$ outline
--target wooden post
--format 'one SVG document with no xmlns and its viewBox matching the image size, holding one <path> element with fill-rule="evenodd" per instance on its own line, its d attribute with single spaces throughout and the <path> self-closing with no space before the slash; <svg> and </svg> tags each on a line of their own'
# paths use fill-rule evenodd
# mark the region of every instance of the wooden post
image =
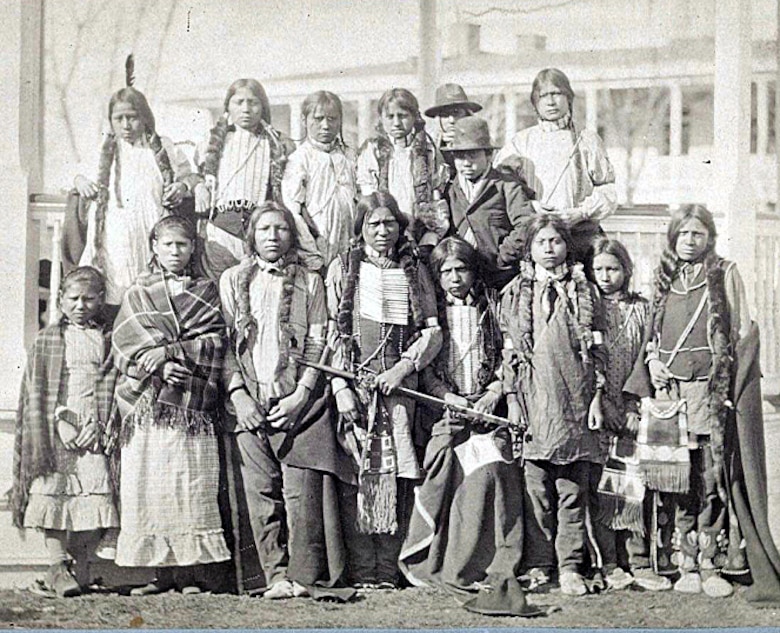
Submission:
<svg viewBox="0 0 780 633">
<path fill-rule="evenodd" d="M 505 98 L 504 108 L 505 112 L 505 135 L 504 144 L 509 142 L 515 135 L 517 131 L 517 92 L 511 85 L 504 94 Z M 496 142 L 500 142 L 499 139 L 495 139 Z"/>
<path fill-rule="evenodd" d="M 674 205 L 679 205 L 681 201 L 681 166 L 682 144 L 683 110 L 683 99 L 681 86 L 677 83 L 673 83 L 669 86 L 670 94 L 670 119 L 669 142 L 669 155 L 671 163 L 671 187 L 672 201 Z"/>
<path fill-rule="evenodd" d="M 38 272 L 39 240 L 30 217 L 28 204 L 29 194 L 41 186 L 42 146 L 42 73 L 43 11 L 42 0 L 8 0 L 0 4 L 0 21 L 4 26 L 4 44 L 0 49 L 0 61 L 4 69 L 4 79 L 0 84 L 0 117 L 4 122 L 0 132 L 0 184 L 3 225 L 0 237 L 0 294 L 3 298 L 3 313 L 0 331 L 0 366 L 2 370 L 0 385 L 0 410 L 12 410 L 16 407 L 26 349 L 38 327 Z"/>
<path fill-rule="evenodd" d="M 714 147 L 713 164 L 714 169 L 709 207 L 724 219 L 719 248 L 723 254 L 738 262 L 746 287 L 750 307 L 755 307 L 756 209 L 752 192 L 749 166 L 750 154 L 750 91 L 752 70 L 751 59 L 751 0 L 720 0 L 716 4 L 715 15 Z"/>
<path fill-rule="evenodd" d="M 759 78 L 756 82 L 757 118 L 757 133 L 756 156 L 764 156 L 767 154 L 768 140 L 769 110 L 768 97 L 768 81 L 764 78 Z"/>
<path fill-rule="evenodd" d="M 301 102 L 298 98 L 294 98 L 289 102 L 290 110 L 290 137 L 297 143 L 301 141 L 305 135 L 305 130 L 301 118 Z"/>
<path fill-rule="evenodd" d="M 586 126 L 586 128 L 594 133 L 598 131 L 598 89 L 592 86 L 588 86 L 585 91 Z"/>
<path fill-rule="evenodd" d="M 436 15 L 437 5 L 436 0 L 419 0 L 419 48 L 418 71 L 419 93 L 417 97 L 423 110 L 434 102 L 435 89 L 438 83 L 438 38 L 436 22 Z"/>
<path fill-rule="evenodd" d="M 358 100 L 358 110 L 357 114 L 358 120 L 358 140 L 360 146 L 369 138 L 373 136 L 373 131 L 371 125 L 371 101 L 369 95 L 361 95 Z"/>
</svg>

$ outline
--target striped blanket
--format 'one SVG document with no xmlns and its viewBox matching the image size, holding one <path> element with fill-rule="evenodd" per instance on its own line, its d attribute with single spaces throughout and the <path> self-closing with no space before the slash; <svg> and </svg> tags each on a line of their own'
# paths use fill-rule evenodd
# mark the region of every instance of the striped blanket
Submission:
<svg viewBox="0 0 780 633">
<path fill-rule="evenodd" d="M 219 404 L 221 370 L 227 345 L 224 321 L 221 314 L 218 290 L 215 282 L 204 278 L 186 279 L 184 291 L 174 296 L 169 296 L 162 272 L 143 273 L 126 293 L 116 321 L 113 336 L 113 346 L 116 363 L 121 373 L 117 386 L 117 397 L 120 413 L 125 423 L 131 413 L 136 419 L 153 419 L 154 423 L 178 427 L 194 434 L 212 430 L 213 414 Z M 139 356 L 148 349 L 165 346 L 166 358 L 177 362 L 191 371 L 184 385 L 169 385 L 162 380 L 159 369 L 155 374 L 148 374 L 138 364 Z M 143 415 L 142 408 L 153 407 L 153 415 Z M 132 429 L 123 428 L 123 440 L 127 440 Z"/>
</svg>

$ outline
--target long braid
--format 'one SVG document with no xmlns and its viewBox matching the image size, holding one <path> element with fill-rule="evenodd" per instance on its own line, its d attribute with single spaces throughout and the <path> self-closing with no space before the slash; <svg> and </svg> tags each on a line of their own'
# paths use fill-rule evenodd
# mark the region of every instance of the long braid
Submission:
<svg viewBox="0 0 780 633">
<path fill-rule="evenodd" d="M 219 118 L 214 126 L 211 130 L 203 165 L 203 174 L 216 177 L 217 175 L 229 128 L 227 120 L 227 114 Z"/>
<path fill-rule="evenodd" d="M 399 249 L 399 265 L 404 271 L 409 288 L 409 298 L 413 327 L 409 341 L 410 343 L 419 336 L 419 334 L 425 327 L 425 318 L 422 307 L 421 294 L 422 294 L 418 272 L 419 261 L 414 252 L 412 245 L 408 242 L 404 241 Z"/>
<path fill-rule="evenodd" d="M 342 255 L 342 262 L 346 269 L 346 275 L 337 316 L 337 327 L 341 336 L 346 337 L 351 337 L 353 333 L 353 320 L 354 304 L 360 265 L 365 257 L 364 250 L 362 244 L 356 244 L 346 255 Z"/>
<path fill-rule="evenodd" d="M 652 301 L 652 308 L 653 320 L 650 325 L 652 334 L 656 340 L 660 340 L 661 328 L 665 312 L 666 300 L 671 287 L 672 281 L 677 274 L 680 266 L 680 261 L 676 254 L 669 248 L 665 248 L 661 255 L 660 264 L 656 269 L 654 275 L 654 289 Z"/>
<path fill-rule="evenodd" d="M 172 183 L 174 179 L 174 174 L 167 151 L 164 148 L 160 137 L 155 131 L 147 136 L 149 146 L 154 153 L 155 161 L 163 179 L 163 185 L 166 186 Z"/>
</svg>

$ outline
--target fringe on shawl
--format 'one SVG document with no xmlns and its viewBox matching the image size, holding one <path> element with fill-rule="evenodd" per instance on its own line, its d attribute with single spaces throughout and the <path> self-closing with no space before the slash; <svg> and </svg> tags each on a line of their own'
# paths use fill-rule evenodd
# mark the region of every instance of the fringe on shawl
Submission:
<svg viewBox="0 0 780 633">
<path fill-rule="evenodd" d="M 147 390 L 139 399 L 132 412 L 123 420 L 120 439 L 120 446 L 126 446 L 132 438 L 137 428 L 153 427 L 180 430 L 191 436 L 208 435 L 215 435 L 215 414 L 208 412 L 188 410 L 157 402 L 151 394 L 151 390 Z"/>
</svg>

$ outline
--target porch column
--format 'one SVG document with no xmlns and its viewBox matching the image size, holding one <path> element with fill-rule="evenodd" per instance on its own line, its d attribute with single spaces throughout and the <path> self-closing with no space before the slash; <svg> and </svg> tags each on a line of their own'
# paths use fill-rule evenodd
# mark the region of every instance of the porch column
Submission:
<svg viewBox="0 0 780 633">
<path fill-rule="evenodd" d="M 513 138 L 517 131 L 517 93 L 515 89 L 511 87 L 504 93 L 505 99 L 504 107 L 505 129 L 505 135 L 504 144 L 508 142 Z M 494 139 L 495 142 L 500 143 L 500 139 Z"/>
<path fill-rule="evenodd" d="M 768 143 L 769 119 L 768 96 L 768 83 L 766 79 L 761 78 L 756 81 L 757 119 L 757 135 L 756 154 L 760 156 L 766 155 Z"/>
<path fill-rule="evenodd" d="M 12 410 L 16 408 L 26 348 L 37 330 L 37 296 L 39 240 L 30 217 L 28 205 L 29 194 L 41 188 L 42 156 L 42 45 L 43 39 L 42 0 L 8 0 L 0 3 L 0 23 L 4 25 L 4 44 L 0 49 L 0 62 L 4 69 L 3 80 L 0 84 L 0 118 L 4 123 L 0 130 L 0 191 L 4 192 L 0 202 L 3 224 L 0 233 L 0 295 L 3 299 L 2 322 L 0 329 L 0 410 Z"/>
<path fill-rule="evenodd" d="M 358 131 L 359 143 L 360 145 L 373 135 L 373 132 L 371 126 L 371 101 L 369 95 L 361 95 L 358 99 Z"/>
<path fill-rule="evenodd" d="M 586 128 L 593 132 L 598 132 L 598 88 L 590 86 L 585 89 L 586 126 Z"/>
<path fill-rule="evenodd" d="M 438 57 L 437 4 L 436 0 L 418 0 L 419 12 L 419 21 L 418 44 L 419 48 L 418 67 L 418 98 L 424 109 L 434 102 L 435 90 L 438 84 Z"/>
<path fill-rule="evenodd" d="M 301 118 L 301 102 L 298 98 L 294 98 L 289 102 L 290 110 L 290 137 L 297 142 L 302 140 L 305 132 Z"/>
<path fill-rule="evenodd" d="M 671 163 L 671 203 L 676 206 L 680 204 L 682 196 L 681 187 L 681 177 L 682 167 L 681 162 L 682 148 L 683 102 L 682 89 L 680 84 L 674 83 L 669 86 L 670 95 L 669 155 Z"/>
<path fill-rule="evenodd" d="M 713 162 L 714 170 L 709 207 L 725 219 L 719 248 L 726 256 L 737 261 L 745 283 L 750 306 L 755 307 L 755 271 L 756 209 L 750 184 L 749 161 L 750 157 L 751 17 L 751 0 L 731 0 L 716 3 L 715 14 L 714 149 Z"/>
</svg>

